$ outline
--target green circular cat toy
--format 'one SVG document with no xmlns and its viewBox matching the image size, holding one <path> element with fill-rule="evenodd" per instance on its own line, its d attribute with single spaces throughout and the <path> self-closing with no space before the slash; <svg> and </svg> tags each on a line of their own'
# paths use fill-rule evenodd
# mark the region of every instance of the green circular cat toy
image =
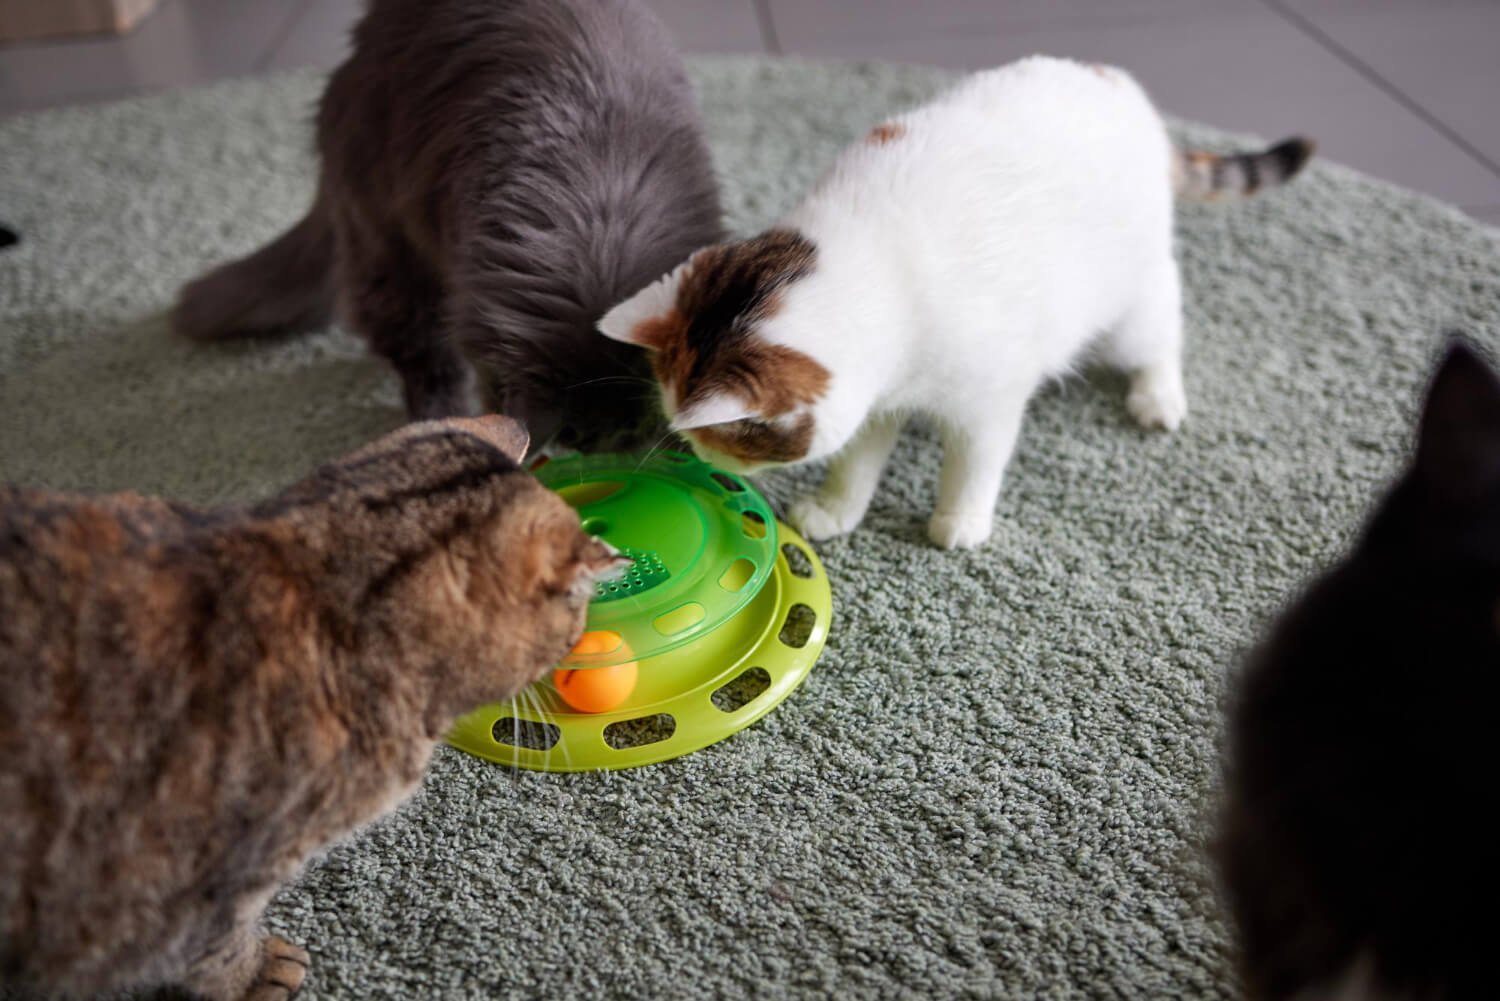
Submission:
<svg viewBox="0 0 1500 1001">
<path fill-rule="evenodd" d="M 634 559 L 622 578 L 597 585 L 583 638 L 553 674 L 510 702 L 483 707 L 460 720 L 447 738 L 457 748 L 501 763 L 548 771 L 619 769 L 668 760 L 715 743 L 750 725 L 788 697 L 806 676 L 826 643 L 832 608 L 829 583 L 815 554 L 800 536 L 776 520 L 764 499 L 743 478 L 717 470 L 689 455 L 665 451 L 644 460 L 628 456 L 571 456 L 539 467 L 536 476 L 578 510 L 583 528 Z"/>
</svg>

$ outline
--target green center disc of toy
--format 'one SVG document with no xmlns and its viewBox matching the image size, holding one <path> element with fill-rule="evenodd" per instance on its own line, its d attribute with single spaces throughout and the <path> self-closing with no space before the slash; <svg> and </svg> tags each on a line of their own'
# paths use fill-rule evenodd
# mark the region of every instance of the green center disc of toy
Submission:
<svg viewBox="0 0 1500 1001">
<path fill-rule="evenodd" d="M 566 667 L 599 667 L 652 657 L 689 642 L 722 624 L 751 601 L 772 572 L 776 556 L 776 522 L 765 500 L 745 481 L 681 453 L 660 453 L 647 459 L 616 455 L 573 456 L 550 462 L 537 471 L 538 478 L 578 511 L 582 528 L 633 558 L 632 566 L 618 580 L 601 582 L 587 619 L 596 653 L 569 656 Z"/>
</svg>

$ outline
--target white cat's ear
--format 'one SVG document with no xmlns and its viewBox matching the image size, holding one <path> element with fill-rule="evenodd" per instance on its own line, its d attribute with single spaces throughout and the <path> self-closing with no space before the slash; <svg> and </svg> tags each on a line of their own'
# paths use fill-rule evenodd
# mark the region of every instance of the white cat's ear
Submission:
<svg viewBox="0 0 1500 1001">
<path fill-rule="evenodd" d="M 600 333 L 612 339 L 650 349 L 658 347 L 650 336 L 654 325 L 649 322 L 665 316 L 675 308 L 678 288 L 685 270 L 690 262 L 685 262 L 671 272 L 665 275 L 608 311 L 598 323 Z"/>
<path fill-rule="evenodd" d="M 691 405 L 678 412 L 671 422 L 671 426 L 674 430 L 683 431 L 742 420 L 750 416 L 751 412 L 747 404 L 736 397 L 721 393 L 702 401 Z"/>
</svg>

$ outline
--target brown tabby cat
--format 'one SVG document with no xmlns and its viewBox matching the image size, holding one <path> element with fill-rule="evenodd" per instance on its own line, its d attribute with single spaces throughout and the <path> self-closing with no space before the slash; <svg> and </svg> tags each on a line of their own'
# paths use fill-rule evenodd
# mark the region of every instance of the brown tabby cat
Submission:
<svg viewBox="0 0 1500 1001">
<path fill-rule="evenodd" d="M 526 435 L 506 417 L 413 424 L 323 468 L 265 503 L 243 510 L 206 511 L 131 494 L 86 498 L 0 488 L 0 900 L 0 993 L 77 995 L 121 988 L 179 985 L 215 1001 L 281 1001 L 301 987 L 309 955 L 258 927 L 272 893 L 316 850 L 394 807 L 416 788 L 435 745 L 461 712 L 514 694 L 562 656 L 580 634 L 595 579 L 622 558 L 582 532 L 572 509 L 519 468 Z"/>
</svg>

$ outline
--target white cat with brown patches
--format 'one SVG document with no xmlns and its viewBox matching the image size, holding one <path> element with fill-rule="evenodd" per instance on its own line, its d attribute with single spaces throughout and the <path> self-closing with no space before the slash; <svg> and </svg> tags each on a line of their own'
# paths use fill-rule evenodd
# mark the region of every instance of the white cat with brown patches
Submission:
<svg viewBox="0 0 1500 1001">
<path fill-rule="evenodd" d="M 823 489 L 792 507 L 791 518 L 812 539 L 842 534 L 860 523 L 905 419 L 920 412 L 938 421 L 946 453 L 929 535 L 943 547 L 975 546 L 989 537 L 999 487 L 1029 399 L 1040 384 L 1067 372 L 1096 340 L 1106 360 L 1131 374 L 1127 408 L 1140 425 L 1175 430 L 1188 411 L 1180 367 L 1182 328 L 1178 271 L 1172 248 L 1173 194 L 1199 198 L 1248 193 L 1289 180 L 1311 156 L 1312 144 L 1297 138 L 1256 155 L 1225 156 L 1174 150 L 1158 114 L 1141 88 L 1123 70 L 1036 56 L 970 77 L 922 108 L 892 119 L 846 150 L 812 192 L 773 229 L 750 239 L 709 247 L 608 313 L 599 326 L 607 336 L 650 348 L 667 415 L 704 459 L 738 472 L 833 457 Z"/>
</svg>

